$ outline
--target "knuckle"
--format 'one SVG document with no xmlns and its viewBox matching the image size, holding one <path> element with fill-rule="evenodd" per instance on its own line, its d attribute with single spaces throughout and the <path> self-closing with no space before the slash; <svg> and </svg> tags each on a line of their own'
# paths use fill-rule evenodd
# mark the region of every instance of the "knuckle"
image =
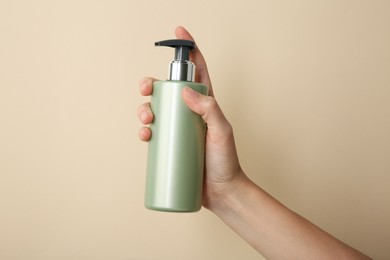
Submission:
<svg viewBox="0 0 390 260">
<path fill-rule="evenodd" d="M 141 94 L 141 95 L 146 96 L 151 94 L 153 90 L 153 83 L 157 80 L 151 77 L 145 77 L 141 79 L 139 83 L 139 90 Z"/>
<path fill-rule="evenodd" d="M 141 86 L 145 84 L 151 83 L 153 80 L 151 77 L 144 77 L 140 80 L 139 85 Z"/>
<path fill-rule="evenodd" d="M 206 104 L 206 110 L 208 111 L 212 111 L 210 112 L 215 111 L 219 107 L 217 102 L 216 102 L 215 98 L 211 97 L 207 97 Z"/>
<path fill-rule="evenodd" d="M 150 117 L 152 121 L 153 115 L 153 114 L 151 110 L 150 103 L 148 102 L 146 103 L 144 103 L 139 106 L 136 113 L 141 121 L 144 123 L 148 121 Z"/>
</svg>

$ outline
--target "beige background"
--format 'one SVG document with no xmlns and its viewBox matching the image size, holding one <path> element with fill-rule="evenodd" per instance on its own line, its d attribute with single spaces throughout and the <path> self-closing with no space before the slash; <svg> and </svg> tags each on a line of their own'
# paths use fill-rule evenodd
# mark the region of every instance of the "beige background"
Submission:
<svg viewBox="0 0 390 260">
<path fill-rule="evenodd" d="M 138 80 L 147 75 L 165 78 L 172 51 L 153 47 L 154 41 L 173 37 L 173 30 L 178 25 L 186 25 L 196 38 L 208 61 L 217 99 L 234 127 L 241 162 L 248 175 L 257 183 L 289 207 L 339 238 L 377 259 L 389 259 L 390 220 L 390 1 L 256 1 L 150 1 L 40 1 L 0 1 L 0 259 L 120 259 L 262 259 L 257 253 L 211 213 L 204 209 L 196 214 L 171 214 L 148 211 L 143 206 L 144 181 L 147 145 L 138 141 L 137 134 L 140 125 L 134 113 L 138 105 L 149 99 L 138 95 Z"/>
</svg>

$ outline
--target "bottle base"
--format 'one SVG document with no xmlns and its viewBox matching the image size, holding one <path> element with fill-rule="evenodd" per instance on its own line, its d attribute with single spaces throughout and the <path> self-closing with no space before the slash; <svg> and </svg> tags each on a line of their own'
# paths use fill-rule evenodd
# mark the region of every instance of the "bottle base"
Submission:
<svg viewBox="0 0 390 260">
<path fill-rule="evenodd" d="M 155 206 L 145 205 L 145 209 L 146 208 L 150 210 L 165 212 L 180 213 L 187 213 L 196 212 L 200 211 L 201 207 L 199 208 L 189 208 L 191 209 L 185 208 L 181 208 L 163 207 Z"/>
</svg>

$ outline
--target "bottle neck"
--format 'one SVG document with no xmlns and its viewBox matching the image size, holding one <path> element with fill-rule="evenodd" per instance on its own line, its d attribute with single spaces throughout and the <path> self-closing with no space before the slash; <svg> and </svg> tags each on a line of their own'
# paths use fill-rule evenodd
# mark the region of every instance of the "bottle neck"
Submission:
<svg viewBox="0 0 390 260">
<path fill-rule="evenodd" d="M 176 60 L 171 62 L 169 71 L 168 80 L 186 81 L 190 82 L 194 82 L 195 78 L 195 66 L 192 62 L 188 61 Z"/>
</svg>

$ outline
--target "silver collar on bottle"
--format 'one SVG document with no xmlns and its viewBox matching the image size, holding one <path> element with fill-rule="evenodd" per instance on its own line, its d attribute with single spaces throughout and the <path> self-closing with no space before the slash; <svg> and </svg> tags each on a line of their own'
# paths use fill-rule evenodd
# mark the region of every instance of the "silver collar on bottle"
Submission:
<svg viewBox="0 0 390 260">
<path fill-rule="evenodd" d="M 175 60 L 170 63 L 169 74 L 168 79 L 170 80 L 185 81 L 194 82 L 195 78 L 195 64 L 189 61 L 185 61 Z"/>
</svg>

